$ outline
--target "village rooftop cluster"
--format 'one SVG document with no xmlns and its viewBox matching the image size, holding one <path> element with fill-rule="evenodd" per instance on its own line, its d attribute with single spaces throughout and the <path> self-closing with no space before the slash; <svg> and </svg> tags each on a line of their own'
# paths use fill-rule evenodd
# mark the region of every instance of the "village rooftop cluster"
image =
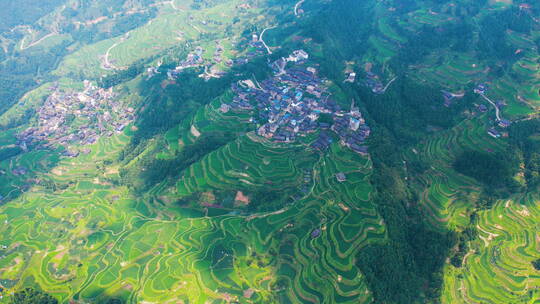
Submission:
<svg viewBox="0 0 540 304">
<path fill-rule="evenodd" d="M 507 137 L 508 133 L 503 130 L 507 128 L 513 123 L 509 120 L 501 117 L 501 109 L 507 105 L 503 100 L 498 100 L 494 101 L 489 98 L 486 94 L 489 90 L 489 86 L 484 83 L 479 83 L 473 90 L 474 93 L 479 95 L 492 106 L 495 110 L 495 120 L 491 120 L 495 123 L 487 129 L 487 134 L 494 138 Z M 455 99 L 459 99 L 464 98 L 465 92 L 453 93 L 445 90 L 441 90 L 442 95 L 444 99 L 444 104 L 446 107 L 450 107 Z M 489 108 L 486 104 L 483 103 L 479 104 L 475 104 L 476 108 L 480 113 L 484 113 L 488 112 Z"/>
<path fill-rule="evenodd" d="M 366 71 L 366 75 L 365 84 L 371 89 L 372 93 L 377 94 L 384 94 L 389 87 L 397 78 L 397 77 L 392 78 L 386 85 L 383 85 L 383 84 L 379 76 L 374 73 L 370 71 Z M 346 82 L 354 82 L 354 78 L 356 77 L 356 73 L 351 73 L 347 79 L 346 78 Z"/>
<path fill-rule="evenodd" d="M 505 102 L 500 100 L 494 101 L 485 95 L 490 87 L 486 84 L 482 83 L 478 84 L 474 90 L 474 93 L 478 94 L 495 108 L 496 117 L 495 118 L 495 125 L 494 125 L 488 129 L 487 133 L 491 136 L 495 138 L 505 137 L 509 136 L 507 132 L 502 132 L 501 129 L 506 129 L 511 125 L 511 121 L 506 119 L 502 118 L 500 113 L 502 107 L 506 106 Z M 482 104 L 478 106 L 479 112 L 487 112 L 488 108 Z"/>
<path fill-rule="evenodd" d="M 200 67 L 204 67 L 204 72 L 198 76 L 207 80 L 214 78 L 220 78 L 227 74 L 218 67 L 222 63 L 227 67 L 237 66 L 246 64 L 251 60 L 256 57 L 266 54 L 266 49 L 263 42 L 259 39 L 258 35 L 253 34 L 251 40 L 245 39 L 242 43 L 237 46 L 242 47 L 246 47 L 246 51 L 244 55 L 239 56 L 233 59 L 228 59 L 223 56 L 225 50 L 220 41 L 216 41 L 216 47 L 211 59 L 209 60 L 204 58 L 203 55 L 206 51 L 202 46 L 197 46 L 194 51 L 190 52 L 184 60 L 180 61 L 176 67 L 167 71 L 167 78 L 172 81 L 176 79 L 187 69 Z M 163 62 L 159 61 L 156 66 L 147 68 L 147 73 L 149 79 L 160 73 L 159 68 Z"/>
<path fill-rule="evenodd" d="M 338 135 L 340 143 L 361 154 L 367 154 L 367 147 L 363 145 L 371 130 L 366 124 L 359 110 L 353 104 L 349 112 L 343 111 L 330 94 L 324 80 L 318 77 L 316 67 L 306 65 L 309 55 L 304 50 L 296 50 L 287 58 L 282 58 L 270 64 L 275 76 L 260 82 L 247 80 L 231 85 L 234 95 L 232 103 L 221 105 L 221 111 L 225 113 L 231 110 L 236 111 L 250 111 L 257 114 L 258 118 L 251 118 L 252 122 L 259 124 L 256 134 L 277 142 L 294 142 L 299 138 L 320 130 L 318 137 L 310 146 L 318 150 L 325 150 L 333 140 L 329 130 L 333 131 Z M 328 120 L 322 120 L 321 116 L 327 116 Z M 287 68 L 291 63 L 292 67 Z"/>
<path fill-rule="evenodd" d="M 93 85 L 88 81 L 84 81 L 84 90 L 80 92 L 74 91 L 64 91 L 58 88 L 57 84 L 49 88 L 52 92 L 37 111 L 37 126 L 29 128 L 19 134 L 18 139 L 20 146 L 24 149 L 31 143 L 41 143 L 45 142 L 44 146 L 61 145 L 67 148 L 70 145 L 83 145 L 94 144 L 102 134 L 110 136 L 115 132 L 121 132 L 133 118 L 133 108 L 124 110 L 120 102 L 114 99 L 115 94 L 111 88 L 107 90 Z M 76 156 L 79 152 L 66 151 L 66 156 Z"/>
</svg>

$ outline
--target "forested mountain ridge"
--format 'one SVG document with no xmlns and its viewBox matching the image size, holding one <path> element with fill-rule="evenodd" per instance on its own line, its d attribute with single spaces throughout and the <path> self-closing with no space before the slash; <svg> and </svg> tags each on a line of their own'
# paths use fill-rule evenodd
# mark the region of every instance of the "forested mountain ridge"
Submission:
<svg viewBox="0 0 540 304">
<path fill-rule="evenodd" d="M 131 303 L 540 303 L 539 224 L 540 146 L 538 52 L 540 37 L 540 6 L 524 1 L 508 1 L 234 0 L 108 1 L 46 1 L 29 9 L 25 0 L 12 13 L 28 12 L 24 18 L 5 18 L 0 25 L 3 86 L 0 145 L 0 234 L 0 302 Z"/>
</svg>

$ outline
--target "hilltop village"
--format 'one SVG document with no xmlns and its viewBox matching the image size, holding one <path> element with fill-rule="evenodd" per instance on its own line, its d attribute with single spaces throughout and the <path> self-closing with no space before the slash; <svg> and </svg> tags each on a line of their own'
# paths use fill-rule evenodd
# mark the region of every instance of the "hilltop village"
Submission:
<svg viewBox="0 0 540 304">
<path fill-rule="evenodd" d="M 316 68 L 307 64 L 309 54 L 302 50 L 296 50 L 287 58 L 282 58 L 270 64 L 275 76 L 260 82 L 249 80 L 241 81 L 232 85 L 234 96 L 231 104 L 223 104 L 220 110 L 225 113 L 229 111 L 250 111 L 256 114 L 256 118 L 252 117 L 251 121 L 259 125 L 256 134 L 277 142 L 294 142 L 300 137 L 304 137 L 321 129 L 317 139 L 310 146 L 317 150 L 325 150 L 333 140 L 329 131 L 333 131 L 339 138 L 341 144 L 350 148 L 355 152 L 365 155 L 368 151 L 364 144 L 366 139 L 370 134 L 370 129 L 366 124 L 359 110 L 353 104 L 349 112 L 342 110 L 332 96 L 325 84 L 326 80 L 319 78 Z M 291 62 L 293 67 L 286 68 Z"/>
<path fill-rule="evenodd" d="M 67 149 L 69 145 L 87 145 L 96 142 L 101 135 L 112 136 L 114 132 L 121 132 L 133 118 L 133 108 L 124 109 L 120 102 L 115 99 L 116 95 L 111 88 L 107 90 L 94 86 L 88 81 L 84 81 L 84 91 L 65 91 L 54 85 L 48 89 L 52 92 L 37 111 L 37 126 L 29 128 L 17 135 L 19 145 L 24 148 L 31 143 L 38 143 L 44 146 L 61 145 Z M 67 156 L 76 156 L 79 152 L 66 151 Z"/>
<path fill-rule="evenodd" d="M 222 104 L 220 111 L 224 113 L 231 111 L 248 111 L 254 114 L 250 121 L 258 125 L 257 134 L 274 141 L 287 143 L 296 141 L 299 137 L 303 137 L 320 130 L 318 137 L 311 145 L 313 149 L 324 151 L 333 141 L 330 130 L 337 134 L 341 144 L 364 156 L 369 152 L 364 142 L 370 134 L 370 129 L 366 124 L 358 108 L 352 104 L 349 112 L 343 111 L 332 97 L 325 84 L 326 80 L 319 77 L 316 68 L 308 65 L 309 54 L 303 50 L 296 50 L 286 58 L 281 58 L 269 64 L 275 76 L 260 82 L 249 79 L 232 84 L 231 88 L 234 95 L 232 102 L 228 104 Z M 217 72 L 210 68 L 212 64 L 217 64 L 222 62 L 223 47 L 216 41 L 217 46 L 212 60 L 205 60 L 202 55 L 205 51 L 202 47 L 198 47 L 192 52 L 188 54 L 186 59 L 180 62 L 176 68 L 167 70 L 168 80 L 174 80 L 186 69 L 204 66 L 205 72 L 198 77 L 203 77 L 208 80 L 213 77 L 219 78 L 226 73 L 221 71 Z M 242 55 L 234 59 L 225 60 L 224 64 L 229 67 L 248 63 L 252 58 L 266 54 L 268 49 L 258 35 L 253 34 L 251 40 L 244 42 L 247 51 Z M 382 94 L 395 79 L 393 79 L 384 87 L 376 74 L 368 74 L 369 84 L 375 94 Z M 149 68 L 147 72 L 150 78 L 157 74 L 160 62 L 157 67 Z M 348 77 L 347 81 L 354 82 L 355 74 Z M 327 119 L 320 119 L 323 115 Z"/>
<path fill-rule="evenodd" d="M 233 59 L 229 59 L 224 56 L 225 49 L 220 41 L 215 41 L 215 48 L 211 59 L 205 59 L 203 55 L 207 50 L 200 46 L 197 46 L 194 51 L 190 52 L 184 60 L 180 61 L 174 69 L 167 69 L 167 79 L 172 81 L 176 79 L 187 69 L 200 67 L 204 67 L 204 72 L 198 76 L 207 80 L 214 78 L 222 78 L 226 73 L 222 68 L 230 68 L 234 66 L 242 65 L 247 63 L 254 58 L 265 54 L 265 45 L 259 40 L 258 36 L 254 34 L 252 38 L 248 43 L 246 40 L 237 47 L 243 48 L 244 46 L 247 50 L 244 55 L 239 56 Z M 148 79 L 160 73 L 159 68 L 161 65 L 161 61 L 156 65 L 158 66 L 148 68 L 147 71 Z"/>
<path fill-rule="evenodd" d="M 212 60 L 206 60 L 203 58 L 203 54 L 205 51 L 201 46 L 196 47 L 195 51 L 189 53 L 186 59 L 182 61 L 178 64 L 175 69 L 171 69 L 167 71 L 167 75 L 169 80 L 173 80 L 177 78 L 185 69 L 204 66 L 204 73 L 200 74 L 199 77 L 209 80 L 211 78 L 218 78 L 222 77 L 225 73 L 215 66 L 223 61 L 222 53 L 223 55 L 224 50 L 223 46 L 218 42 L 216 42 L 216 48 L 212 58 Z"/>
</svg>

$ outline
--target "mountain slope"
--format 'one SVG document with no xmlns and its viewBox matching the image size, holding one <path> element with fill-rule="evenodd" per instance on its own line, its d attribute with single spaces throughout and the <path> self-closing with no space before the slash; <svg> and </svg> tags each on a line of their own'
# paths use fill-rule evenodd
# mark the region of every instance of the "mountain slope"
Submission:
<svg viewBox="0 0 540 304">
<path fill-rule="evenodd" d="M 142 303 L 538 303 L 540 275 L 534 264 L 538 260 L 539 172 L 538 71 L 539 7 L 522 1 L 321 1 L 252 0 L 248 1 L 67 1 L 48 4 L 24 28 L 2 32 L 2 75 L 9 90 L 2 103 L 0 147 L 0 234 L 0 281 L 2 301 L 9 303 L 10 294 L 28 287 L 45 291 L 63 303 L 103 303 L 109 301 Z"/>
</svg>

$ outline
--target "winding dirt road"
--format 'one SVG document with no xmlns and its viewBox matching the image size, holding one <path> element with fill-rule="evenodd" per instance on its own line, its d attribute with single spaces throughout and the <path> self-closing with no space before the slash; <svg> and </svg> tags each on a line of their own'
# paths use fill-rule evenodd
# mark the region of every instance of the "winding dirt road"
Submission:
<svg viewBox="0 0 540 304">
<path fill-rule="evenodd" d="M 263 30 L 260 35 L 259 39 L 262 44 L 263 44 L 267 51 L 269 55 L 273 53 L 272 52 L 268 46 L 263 39 L 263 36 L 266 31 L 270 29 L 276 28 L 276 26 L 272 26 L 274 27 L 268 27 L 264 29 Z"/>
<path fill-rule="evenodd" d="M 110 47 L 109 47 L 104 56 L 104 61 L 102 65 L 102 68 L 106 70 L 112 70 L 123 69 L 118 67 L 117 67 L 109 61 L 109 57 L 111 50 L 118 46 L 119 44 L 123 42 L 128 38 L 129 38 L 129 32 L 120 38 L 120 41 L 116 42 Z"/>
<path fill-rule="evenodd" d="M 382 92 L 384 93 L 388 88 L 397 78 L 398 77 L 393 77 L 395 78 L 391 79 L 383 89 Z"/>
<path fill-rule="evenodd" d="M 29 48 L 39 44 L 40 43 L 44 40 L 50 37 L 58 35 L 58 33 L 54 32 L 52 32 L 44 36 L 38 40 L 33 42 L 26 46 L 24 46 L 25 41 L 26 39 L 26 35 L 21 42 L 20 46 L 20 50 L 22 51 Z"/>
<path fill-rule="evenodd" d="M 297 16 L 298 16 L 298 9 L 300 6 L 301 5 L 306 1 L 304 0 L 299 0 L 301 1 L 297 2 L 294 8 L 294 15 Z"/>
<path fill-rule="evenodd" d="M 483 94 L 480 94 L 483 98 L 489 102 L 496 110 L 496 115 L 497 121 L 501 121 L 500 113 L 500 109 L 499 108 L 496 104 L 495 102 L 494 102 L 482 93 Z"/>
</svg>

